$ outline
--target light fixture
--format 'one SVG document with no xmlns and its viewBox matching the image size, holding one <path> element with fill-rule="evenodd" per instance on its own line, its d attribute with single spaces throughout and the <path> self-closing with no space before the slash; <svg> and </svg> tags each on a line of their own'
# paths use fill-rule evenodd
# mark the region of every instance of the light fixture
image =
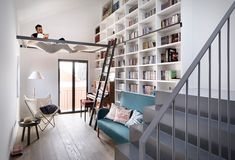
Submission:
<svg viewBox="0 0 235 160">
<path fill-rule="evenodd" d="M 38 71 L 33 71 L 28 78 L 28 79 L 35 80 L 39 80 L 44 79 L 43 75 Z M 35 99 L 35 86 L 33 89 L 33 95 Z"/>
</svg>

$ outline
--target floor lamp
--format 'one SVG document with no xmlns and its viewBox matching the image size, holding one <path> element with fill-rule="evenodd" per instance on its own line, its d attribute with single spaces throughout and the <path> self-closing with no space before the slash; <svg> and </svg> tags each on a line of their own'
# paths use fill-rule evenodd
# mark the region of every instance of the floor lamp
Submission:
<svg viewBox="0 0 235 160">
<path fill-rule="evenodd" d="M 44 79 L 43 75 L 38 71 L 33 71 L 28 78 L 28 79 L 35 80 L 39 80 Z M 35 86 L 33 89 L 33 96 L 35 99 Z"/>
</svg>

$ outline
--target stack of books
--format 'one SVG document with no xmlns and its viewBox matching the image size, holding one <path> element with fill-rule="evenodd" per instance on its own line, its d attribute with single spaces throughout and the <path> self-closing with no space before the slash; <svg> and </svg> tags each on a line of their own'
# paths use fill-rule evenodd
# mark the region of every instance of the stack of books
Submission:
<svg viewBox="0 0 235 160">
<path fill-rule="evenodd" d="M 164 51 L 166 52 L 161 53 L 161 63 L 168 62 L 173 62 L 178 61 L 178 53 L 176 49 L 172 48 L 169 48 Z"/>
</svg>

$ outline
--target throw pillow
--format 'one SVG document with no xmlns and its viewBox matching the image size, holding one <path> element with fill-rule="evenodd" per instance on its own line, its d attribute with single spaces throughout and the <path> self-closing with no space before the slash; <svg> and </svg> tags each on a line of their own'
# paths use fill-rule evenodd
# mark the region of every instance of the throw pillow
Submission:
<svg viewBox="0 0 235 160">
<path fill-rule="evenodd" d="M 59 108 L 55 105 L 51 104 L 49 105 L 45 105 L 47 106 L 40 107 L 41 112 L 44 114 L 52 114 Z"/>
<path fill-rule="evenodd" d="M 143 121 L 143 114 L 135 110 L 134 111 L 131 117 L 125 124 L 128 128 L 129 127 L 132 125 L 137 124 L 141 124 Z"/>
<path fill-rule="evenodd" d="M 116 111 L 119 106 L 118 106 L 113 103 L 112 103 L 111 107 L 108 113 L 105 117 L 106 118 L 112 120 L 114 120 L 116 112 Z"/>
<path fill-rule="evenodd" d="M 115 116 L 114 121 L 124 124 L 129 120 L 131 113 L 132 110 L 126 109 L 122 107 L 121 107 L 117 109 Z"/>
</svg>

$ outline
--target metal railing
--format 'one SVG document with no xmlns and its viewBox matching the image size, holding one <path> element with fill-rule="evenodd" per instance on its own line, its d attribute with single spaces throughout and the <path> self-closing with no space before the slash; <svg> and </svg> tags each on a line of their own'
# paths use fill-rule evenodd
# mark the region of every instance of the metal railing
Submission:
<svg viewBox="0 0 235 160">
<path fill-rule="evenodd" d="M 229 105 L 230 101 L 230 16 L 233 12 L 235 8 L 235 0 L 224 16 L 212 34 L 206 42 L 196 57 L 193 62 L 185 73 L 180 81 L 176 86 L 167 101 L 160 109 L 156 114 L 150 124 L 144 132 L 139 141 L 139 159 L 144 160 L 146 151 L 146 140 L 150 137 L 152 132 L 157 129 L 157 159 L 160 160 L 159 131 L 159 125 L 160 121 L 168 109 L 172 107 L 172 152 L 172 159 L 174 160 L 175 158 L 175 116 L 174 112 L 175 108 L 175 101 L 176 97 L 184 86 L 186 87 L 185 98 L 185 160 L 188 156 L 188 110 L 189 78 L 194 70 L 198 67 L 197 100 L 197 159 L 200 159 L 200 155 L 199 150 L 200 146 L 199 129 L 200 108 L 199 103 L 200 105 L 200 90 L 201 86 L 200 82 L 201 74 L 201 61 L 204 56 L 208 51 L 209 64 L 208 62 L 209 74 L 208 78 L 209 80 L 209 84 L 208 91 L 209 89 L 208 104 L 208 123 L 209 129 L 211 124 L 210 120 L 211 116 L 210 101 L 212 97 L 211 94 L 211 85 L 212 81 L 211 76 L 211 68 L 212 70 L 211 63 L 211 46 L 217 36 L 218 38 L 218 64 L 219 69 L 218 74 L 218 82 L 219 80 L 218 87 L 218 102 L 220 102 L 221 98 L 221 31 L 223 27 L 227 23 L 227 90 L 226 88 L 227 94 L 227 114 L 228 120 L 227 124 L 228 135 L 227 139 L 228 145 L 228 159 L 231 160 L 231 150 L 230 123 L 231 125 L 230 118 L 230 109 Z M 219 147 L 218 156 L 221 156 L 220 127 L 220 121 L 221 117 L 220 112 L 220 103 L 218 103 L 218 142 Z M 208 128 L 208 151 L 211 155 L 211 132 Z"/>
</svg>

